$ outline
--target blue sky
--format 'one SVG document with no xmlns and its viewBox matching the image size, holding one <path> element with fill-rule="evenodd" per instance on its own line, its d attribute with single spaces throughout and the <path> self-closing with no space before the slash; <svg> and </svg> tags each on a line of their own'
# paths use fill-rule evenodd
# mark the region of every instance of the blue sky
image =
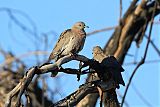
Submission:
<svg viewBox="0 0 160 107">
<path fill-rule="evenodd" d="M 110 1 L 104 0 L 99 1 L 97 0 L 81 0 L 77 1 L 73 0 L 59 0 L 55 1 L 51 0 L 42 1 L 36 0 L 0 0 L 0 8 L 5 8 L 3 7 L 11 8 L 22 11 L 28 15 L 36 25 L 37 33 L 38 37 L 44 36 L 41 34 L 50 31 L 54 32 L 53 34 L 48 36 L 52 44 L 48 47 L 48 52 L 52 52 L 51 51 L 54 45 L 57 40 L 60 33 L 66 29 L 70 28 L 75 22 L 80 21 L 84 21 L 90 28 L 85 31 L 90 32 L 99 29 L 117 25 L 119 17 L 119 0 L 114 0 Z M 17 55 L 20 55 L 29 51 L 35 50 L 34 43 L 30 39 L 34 40 L 34 36 L 23 31 L 16 25 L 11 21 L 6 12 L 0 11 L 0 46 L 6 50 L 11 51 Z M 145 64 L 139 68 L 133 80 L 134 85 L 145 98 L 151 103 L 153 107 L 158 107 L 160 98 L 159 87 L 159 63 Z M 93 35 L 87 38 L 84 48 L 80 53 L 92 59 L 92 47 L 99 44 L 102 48 L 111 35 L 113 31 L 109 31 Z M 65 86 L 58 90 L 63 93 L 62 97 L 72 92 L 77 89 L 79 85 L 85 81 L 86 76 L 83 76 L 80 82 L 76 82 L 76 76 L 73 76 L 65 74 L 60 74 L 61 78 L 58 84 L 62 84 L 62 87 L 65 82 Z M 148 107 L 137 95 L 131 85 L 129 89 L 126 99 L 130 107 Z M 154 29 L 152 33 L 152 38 L 160 50 L 159 44 L 160 26 L 158 25 L 154 25 Z M 126 84 L 129 77 L 136 65 L 131 65 L 129 66 L 123 65 L 125 71 L 123 75 Z M 15 17 L 19 20 L 33 32 L 33 27 L 29 21 L 20 14 L 15 14 Z M 147 56 L 147 60 L 154 60 L 160 59 L 159 57 L 152 47 L 151 45 Z M 144 39 L 143 42 L 138 50 L 138 56 L 137 61 L 139 61 L 143 55 L 146 44 L 146 39 Z M 53 89 L 57 84 L 55 79 L 49 77 L 47 80 L 48 85 Z M 36 64 L 32 57 L 28 57 L 24 59 L 29 66 L 30 67 Z M 123 14 L 131 2 L 132 1 L 127 0 L 123 2 Z M 128 53 L 134 55 L 136 51 L 136 46 L 134 42 Z M 125 63 L 134 61 L 134 57 L 126 56 Z M 64 66 L 77 67 L 78 63 L 74 61 L 70 63 Z M 117 90 L 122 94 L 123 94 L 125 87 L 121 86 L 120 90 Z M 42 51 L 44 46 L 41 44 L 37 47 Z M 57 94 L 57 98 L 61 100 L 61 96 Z M 156 19 L 158 22 L 159 16 Z M 0 61 L 2 61 L 2 58 L 0 58 Z M 44 57 L 47 58 L 48 56 Z"/>
</svg>

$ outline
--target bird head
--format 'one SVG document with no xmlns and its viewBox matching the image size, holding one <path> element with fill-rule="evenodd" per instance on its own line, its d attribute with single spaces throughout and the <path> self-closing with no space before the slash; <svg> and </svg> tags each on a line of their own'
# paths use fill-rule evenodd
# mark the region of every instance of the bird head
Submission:
<svg viewBox="0 0 160 107">
<path fill-rule="evenodd" d="M 96 46 L 92 48 L 94 49 L 92 50 L 94 55 L 95 52 L 95 54 L 100 53 L 104 52 L 103 51 L 101 47 L 100 46 Z"/>
<path fill-rule="evenodd" d="M 85 28 L 89 28 L 90 27 L 86 26 L 84 22 L 78 22 L 74 24 L 72 28 L 82 30 Z"/>
</svg>

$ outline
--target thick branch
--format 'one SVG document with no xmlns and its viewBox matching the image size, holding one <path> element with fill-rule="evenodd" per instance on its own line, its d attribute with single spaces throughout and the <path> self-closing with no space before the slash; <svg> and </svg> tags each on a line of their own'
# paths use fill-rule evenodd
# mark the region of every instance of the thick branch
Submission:
<svg viewBox="0 0 160 107">
<path fill-rule="evenodd" d="M 58 68 L 63 64 L 68 62 L 72 60 L 76 60 L 86 62 L 90 60 L 84 56 L 78 55 L 76 57 L 74 56 L 67 55 L 69 56 L 66 56 L 60 59 L 55 63 L 54 64 L 50 64 L 44 65 L 40 67 L 33 67 L 27 71 L 26 75 L 23 78 L 20 82 L 11 92 L 7 94 L 5 105 L 6 107 L 10 107 L 11 101 L 13 96 L 15 96 L 18 92 L 17 106 L 20 105 L 20 100 L 22 95 L 27 88 L 29 84 L 30 84 L 32 80 L 36 73 L 37 74 L 41 74 L 45 73 L 52 72 Z"/>
<path fill-rule="evenodd" d="M 103 82 L 99 80 L 91 82 L 90 82 L 80 86 L 80 88 L 76 91 L 70 95 L 54 104 L 52 107 L 67 106 L 73 107 L 74 106 L 80 101 L 87 95 L 93 93 L 98 93 L 97 87 L 101 87 L 102 88 L 104 92 L 116 87 L 116 85 L 114 81 Z"/>
<path fill-rule="evenodd" d="M 157 4 L 156 6 L 156 2 L 154 8 L 155 8 L 152 15 L 151 24 L 149 32 L 149 35 L 145 50 L 144 56 L 143 57 L 134 70 L 130 78 L 126 88 L 125 91 L 124 95 L 122 100 L 121 107 L 123 107 L 123 106 L 127 92 L 132 80 L 132 79 L 136 72 L 139 67 L 143 64 L 144 64 L 148 50 L 150 41 L 151 35 L 153 24 L 155 13 Z"/>
<path fill-rule="evenodd" d="M 97 74 L 99 78 L 98 80 L 88 83 L 84 84 L 85 88 L 83 87 L 79 89 L 74 93 L 65 99 L 62 100 L 53 106 L 64 106 L 69 104 L 70 106 L 75 105 L 81 100 L 88 94 L 90 93 L 97 92 L 97 87 L 101 87 L 99 88 L 104 91 L 104 92 L 111 89 L 115 89 L 119 83 L 118 84 L 116 79 L 114 79 L 116 75 L 110 75 L 109 70 L 114 71 L 114 68 L 116 71 L 117 67 L 119 70 L 119 65 L 117 65 L 117 62 L 115 58 L 113 58 L 113 56 L 106 57 L 105 61 L 102 61 L 102 64 L 97 61 L 93 60 L 81 55 L 76 55 L 70 56 L 72 55 L 68 55 L 63 57 L 53 64 L 43 64 L 42 66 L 38 67 L 33 67 L 27 71 L 26 75 L 23 78 L 20 82 L 11 92 L 7 94 L 5 106 L 6 104 L 6 107 L 10 107 L 11 103 L 12 97 L 18 94 L 16 105 L 16 107 L 19 107 L 21 103 L 21 97 L 24 93 L 28 87 L 32 80 L 36 73 L 37 74 L 42 74 L 50 72 L 63 72 L 73 74 L 79 74 L 78 70 L 69 68 L 65 69 L 60 68 L 61 65 L 68 62 L 72 60 L 75 60 L 83 62 L 85 65 L 85 66 L 89 65 Z M 104 76 L 105 76 L 108 75 L 108 76 L 107 80 Z M 106 64 L 106 68 L 102 67 Z M 77 72 L 74 72 L 75 71 Z M 82 73 L 83 75 L 83 72 Z"/>
<path fill-rule="evenodd" d="M 151 19 L 152 14 L 154 10 L 154 5 L 155 1 L 153 1 L 149 2 L 146 6 L 146 1 L 144 0 L 141 1 L 143 2 L 136 6 L 138 0 L 134 0 L 131 4 L 130 6 L 124 15 L 120 24 L 115 30 L 111 37 L 104 48 L 104 51 L 106 55 L 114 55 L 117 59 L 118 57 L 118 61 L 122 64 L 127 53 L 133 41 L 137 34 L 138 33 L 141 31 L 145 32 L 146 29 L 142 30 L 142 28 L 146 28 L 144 26 L 148 27 L 146 26 L 149 24 L 145 22 L 149 22 Z M 93 99 L 97 99 L 99 97 L 96 95 L 92 95 L 94 96 L 90 96 L 86 97 L 87 99 L 84 98 L 86 102 L 89 98 L 95 101 L 97 101 Z M 160 13 L 160 8 L 156 8 L 156 12 L 154 16 L 154 17 Z M 91 105 L 93 105 L 89 103 L 91 102 L 87 102 L 83 107 L 86 107 Z M 92 77 L 90 76 L 89 76 L 88 79 Z M 82 107 L 83 106 L 80 106 L 78 107 Z M 140 36 L 145 36 L 143 35 L 142 35 Z M 82 102 L 84 102 L 83 100 Z M 93 102 L 95 103 L 97 102 Z"/>
<path fill-rule="evenodd" d="M 60 72 L 71 73 L 75 74 L 75 69 L 67 68 L 69 69 L 64 69 L 60 68 L 61 65 L 68 62 L 72 60 L 75 60 L 80 61 L 88 65 L 93 69 L 100 72 L 97 72 L 100 77 L 100 80 L 103 79 L 101 74 L 100 71 L 103 71 L 101 66 L 100 65 L 97 61 L 91 60 L 84 56 L 80 55 L 75 55 L 77 56 L 73 55 L 74 56 L 68 55 L 63 57 L 53 64 L 43 64 L 43 65 L 39 67 L 35 66 L 37 67 L 32 67 L 32 68 L 28 70 L 26 74 L 20 82 L 11 92 L 7 94 L 5 106 L 6 104 L 6 107 L 10 107 L 12 98 L 14 96 L 18 93 L 18 96 L 16 106 L 18 107 L 20 104 L 21 97 L 25 91 L 28 87 L 32 80 L 36 73 L 37 74 L 42 74 L 50 72 Z M 95 86 L 97 86 L 97 85 L 101 87 L 104 89 L 104 90 L 108 88 L 104 88 L 109 86 L 105 86 L 108 84 L 104 84 L 103 85 L 103 81 L 101 81 L 102 83 L 99 83 Z M 71 72 L 67 71 L 70 70 L 71 70 Z M 77 70 L 76 73 L 78 73 L 79 74 Z M 110 82 L 109 80 L 108 82 Z M 83 95 L 85 95 L 84 93 Z"/>
</svg>

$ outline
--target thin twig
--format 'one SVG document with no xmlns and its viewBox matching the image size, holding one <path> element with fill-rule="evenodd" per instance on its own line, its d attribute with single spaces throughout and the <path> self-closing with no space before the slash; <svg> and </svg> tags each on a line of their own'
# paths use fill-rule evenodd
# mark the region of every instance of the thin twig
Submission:
<svg viewBox="0 0 160 107">
<path fill-rule="evenodd" d="M 123 107 L 123 106 L 127 92 L 131 83 L 132 80 L 138 68 L 143 64 L 144 64 L 148 50 L 149 45 L 151 36 L 152 29 L 153 25 L 154 17 L 156 9 L 156 3 L 155 1 L 154 8 L 152 15 L 150 28 L 149 33 L 148 41 L 147 42 L 145 51 L 144 56 L 138 64 L 134 70 L 130 78 L 126 88 L 124 94 L 121 105 L 121 107 Z"/>
<path fill-rule="evenodd" d="M 150 42 L 153 47 L 160 57 L 160 51 L 154 43 L 153 40 L 150 40 Z M 148 40 L 148 36 L 146 35 L 145 36 Z"/>
<path fill-rule="evenodd" d="M 13 58 L 11 58 L 7 60 L 2 63 L 0 63 L 0 67 L 2 67 L 6 65 L 7 64 L 9 64 L 19 59 L 27 57 L 33 55 L 48 55 L 49 53 L 45 51 L 30 51 L 32 52 L 28 52 L 18 56 L 16 56 Z"/>
<path fill-rule="evenodd" d="M 117 90 L 118 91 L 116 91 L 120 99 L 124 98 L 123 97 L 121 93 Z M 127 101 L 124 102 L 124 103 L 126 107 L 130 107 Z"/>
<path fill-rule="evenodd" d="M 31 42 L 32 41 L 31 43 L 33 43 L 35 47 L 36 52 L 38 50 L 39 50 L 40 37 L 38 35 L 38 31 L 35 23 L 31 19 L 28 15 L 21 11 L 15 9 L 3 7 L 1 9 L 0 7 L 0 12 L 2 11 L 6 11 L 4 12 L 8 13 L 8 15 L 11 20 L 12 21 L 25 32 L 26 32 L 33 36 L 35 38 L 33 39 L 30 38 Z M 24 24 L 19 20 L 18 19 L 17 17 L 16 19 L 16 14 L 20 15 L 25 18 L 26 18 L 29 23 L 31 24 L 32 28 L 33 29 L 31 29 Z M 40 62 L 38 57 L 36 54 L 35 58 L 36 57 L 37 64 Z M 11 28 L 11 26 L 8 26 L 8 28 Z M 30 36 L 27 35 L 29 39 Z"/>
<path fill-rule="evenodd" d="M 134 58 L 134 62 L 136 62 L 138 57 L 138 52 L 139 48 L 136 48 Z"/>
<path fill-rule="evenodd" d="M 31 106 L 31 99 L 27 91 L 25 91 L 25 94 L 24 92 L 27 102 L 25 103 L 29 106 Z"/>
<path fill-rule="evenodd" d="M 140 100 L 144 101 L 142 102 L 144 103 L 149 107 L 153 107 L 151 103 L 149 103 L 147 99 L 142 95 L 142 91 L 141 93 L 138 88 L 134 85 L 134 82 L 132 82 L 131 86 L 137 95 L 140 99 Z M 127 79 L 129 77 L 128 73 L 126 73 Z M 124 103 L 125 105 L 126 100 Z"/>
<path fill-rule="evenodd" d="M 87 37 L 88 36 L 98 33 L 107 31 L 112 30 L 113 30 L 118 26 L 111 26 L 113 27 L 109 27 L 97 30 L 87 33 Z"/>
<path fill-rule="evenodd" d="M 153 107 L 154 106 L 150 104 L 152 103 L 148 103 L 150 102 L 143 96 L 141 92 L 140 93 L 136 86 L 132 83 L 132 85 L 131 85 L 135 92 L 144 103 L 149 107 Z"/>
<path fill-rule="evenodd" d="M 45 107 L 45 101 L 46 93 L 47 85 L 45 81 L 45 78 L 42 77 L 42 85 L 43 83 L 42 90 L 42 107 Z"/>
<path fill-rule="evenodd" d="M 160 59 L 158 60 L 159 59 L 155 60 L 147 60 L 146 59 L 145 64 L 156 63 L 160 63 Z M 135 62 L 129 62 L 122 64 L 125 66 L 133 65 L 138 64 L 138 61 L 133 61 Z"/>
<path fill-rule="evenodd" d="M 4 12 L 8 13 L 8 15 L 13 22 L 24 31 L 27 32 L 33 36 L 34 36 L 34 40 L 30 38 L 31 41 L 33 41 L 33 43 L 37 44 L 34 42 L 38 40 L 36 39 L 40 40 L 39 36 L 38 36 L 36 24 L 34 22 L 27 14 L 19 10 L 14 9 L 10 8 L 2 7 L 0 8 L 0 12 Z M 23 17 L 27 19 L 27 20 L 31 25 L 33 30 L 30 29 L 26 26 L 20 21 L 16 18 L 15 14 L 21 15 Z"/>
<path fill-rule="evenodd" d="M 160 21 L 154 21 L 154 24 L 159 25 L 160 23 Z"/>
<path fill-rule="evenodd" d="M 119 23 L 121 21 L 122 15 L 122 8 L 123 10 L 122 4 L 122 0 L 120 0 L 120 4 L 119 9 L 120 7 L 119 19 Z"/>
</svg>

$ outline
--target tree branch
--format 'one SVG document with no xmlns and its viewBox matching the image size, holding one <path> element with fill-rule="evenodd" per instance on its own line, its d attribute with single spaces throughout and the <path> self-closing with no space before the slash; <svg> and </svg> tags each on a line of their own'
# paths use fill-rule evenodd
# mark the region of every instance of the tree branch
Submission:
<svg viewBox="0 0 160 107">
<path fill-rule="evenodd" d="M 122 100 L 121 107 L 123 107 L 123 106 L 127 92 L 132 80 L 132 79 L 134 76 L 138 68 L 143 64 L 144 64 L 146 57 L 149 45 L 150 41 L 151 35 L 153 24 L 155 14 L 157 3 L 155 2 L 154 6 L 154 10 L 152 14 L 151 23 L 150 27 L 148 40 L 146 45 L 145 52 L 143 57 L 136 67 L 131 75 L 131 76 L 128 83 L 126 88 L 125 91 L 124 95 Z"/>
<path fill-rule="evenodd" d="M 70 107 L 74 106 L 80 101 L 87 95 L 93 93 L 98 93 L 98 91 L 97 87 L 101 87 L 101 88 L 104 92 L 116 87 L 116 86 L 115 82 L 111 80 L 112 81 L 105 82 L 99 81 L 101 80 L 95 80 L 97 81 L 93 81 L 80 86 L 80 88 L 76 91 L 71 94 L 65 98 L 59 101 L 50 107 L 68 106 L 72 106 Z"/>
<path fill-rule="evenodd" d="M 52 72 L 58 68 L 63 64 L 68 62 L 72 60 L 84 61 L 85 62 L 89 61 L 89 59 L 81 55 L 73 56 L 67 55 L 69 56 L 66 56 L 60 59 L 55 63 L 54 64 L 50 64 L 44 65 L 40 67 L 33 67 L 27 71 L 25 76 L 23 78 L 12 91 L 7 94 L 6 101 L 5 103 L 6 107 L 10 107 L 11 101 L 13 96 L 14 96 L 19 92 L 17 100 L 17 102 L 16 106 L 19 106 L 20 104 L 20 100 L 22 95 L 27 88 L 30 83 L 35 75 L 36 74 L 42 74 L 50 72 Z"/>
<path fill-rule="evenodd" d="M 151 20 L 152 14 L 154 10 L 154 5 L 155 1 L 151 1 L 144 6 L 140 3 L 141 4 L 137 4 L 138 2 L 138 0 L 133 0 L 127 11 L 125 13 L 122 19 L 121 18 L 121 23 L 116 28 L 114 32 L 107 43 L 104 48 L 104 53 L 107 55 L 113 55 L 117 58 L 118 58 L 119 63 L 122 64 L 129 49 L 137 34 L 142 28 L 142 26 L 145 26 L 146 19 L 146 17 L 148 22 Z M 81 107 L 94 106 L 93 104 L 96 104 L 96 102 L 99 96 L 97 94 L 93 94 L 91 95 L 87 95 L 89 96 L 85 97 L 83 101 L 80 102 L 83 103 L 85 102 L 85 104 L 81 104 L 81 105 L 77 107 Z M 157 7 L 156 12 L 154 17 L 160 13 L 160 8 L 158 8 Z M 86 79 L 90 80 L 92 78 L 90 74 L 89 77 Z M 91 103 L 90 104 L 91 99 L 90 101 L 91 98 L 93 102 Z M 143 8 L 138 8 L 138 6 L 142 7 Z M 144 3 L 144 0 L 143 1 Z M 147 24 L 148 26 L 148 23 Z"/>
<path fill-rule="evenodd" d="M 44 64 L 41 66 L 36 66 L 29 69 L 26 73 L 26 74 L 16 87 L 10 92 L 7 95 L 5 105 L 6 107 L 10 107 L 12 98 L 16 95 L 18 94 L 17 101 L 15 106 L 18 107 L 21 105 L 21 97 L 24 93 L 28 87 L 32 80 L 36 73 L 37 75 L 42 74 L 50 72 L 61 72 L 73 74 L 79 74 L 79 71 L 75 69 L 68 68 L 64 69 L 61 68 L 61 65 L 73 60 L 75 60 L 83 62 L 86 65 L 84 66 L 89 65 L 90 67 L 91 68 L 95 70 L 95 71 L 98 75 L 99 79 L 90 83 L 83 85 L 87 88 L 80 92 L 80 94 L 79 95 L 79 90 L 83 90 L 81 88 L 73 94 L 75 99 L 73 99 L 73 95 L 64 100 L 63 99 L 63 103 L 57 103 L 56 105 L 69 105 L 67 104 L 73 105 L 77 104 L 84 96 L 90 93 L 95 92 L 96 89 L 97 91 L 97 87 L 100 87 L 104 92 L 110 89 L 115 89 L 117 86 L 117 81 L 113 79 L 114 77 L 114 75 L 109 75 L 108 74 L 110 66 L 111 68 L 110 70 L 113 72 L 112 70 L 117 69 L 118 66 L 119 68 L 119 65 L 117 65 L 114 58 L 109 56 L 104 60 L 108 63 L 105 63 L 108 68 L 105 68 L 105 72 L 104 69 L 100 63 L 94 60 L 93 60 L 81 55 L 68 55 L 61 58 L 56 62 L 53 64 Z M 106 78 L 104 76 L 108 75 L 109 78 L 108 78 L 106 82 Z M 65 102 L 69 100 L 69 104 L 68 102 Z M 74 94 L 78 93 L 77 95 Z M 86 73 L 86 72 L 84 73 L 85 75 Z M 60 101 L 61 102 L 62 102 L 62 100 Z M 83 72 L 81 73 L 83 74 Z M 103 65 L 104 67 L 104 64 Z"/>
<path fill-rule="evenodd" d="M 160 57 L 160 51 L 153 41 L 154 40 L 150 40 L 150 42 L 153 47 Z M 149 38 L 146 34 L 145 36 L 148 41 Z"/>
<path fill-rule="evenodd" d="M 111 27 L 107 27 L 102 29 L 97 30 L 87 33 L 87 37 L 88 36 L 98 33 L 107 31 L 112 30 L 113 30 L 117 27 L 115 26 Z"/>
</svg>

